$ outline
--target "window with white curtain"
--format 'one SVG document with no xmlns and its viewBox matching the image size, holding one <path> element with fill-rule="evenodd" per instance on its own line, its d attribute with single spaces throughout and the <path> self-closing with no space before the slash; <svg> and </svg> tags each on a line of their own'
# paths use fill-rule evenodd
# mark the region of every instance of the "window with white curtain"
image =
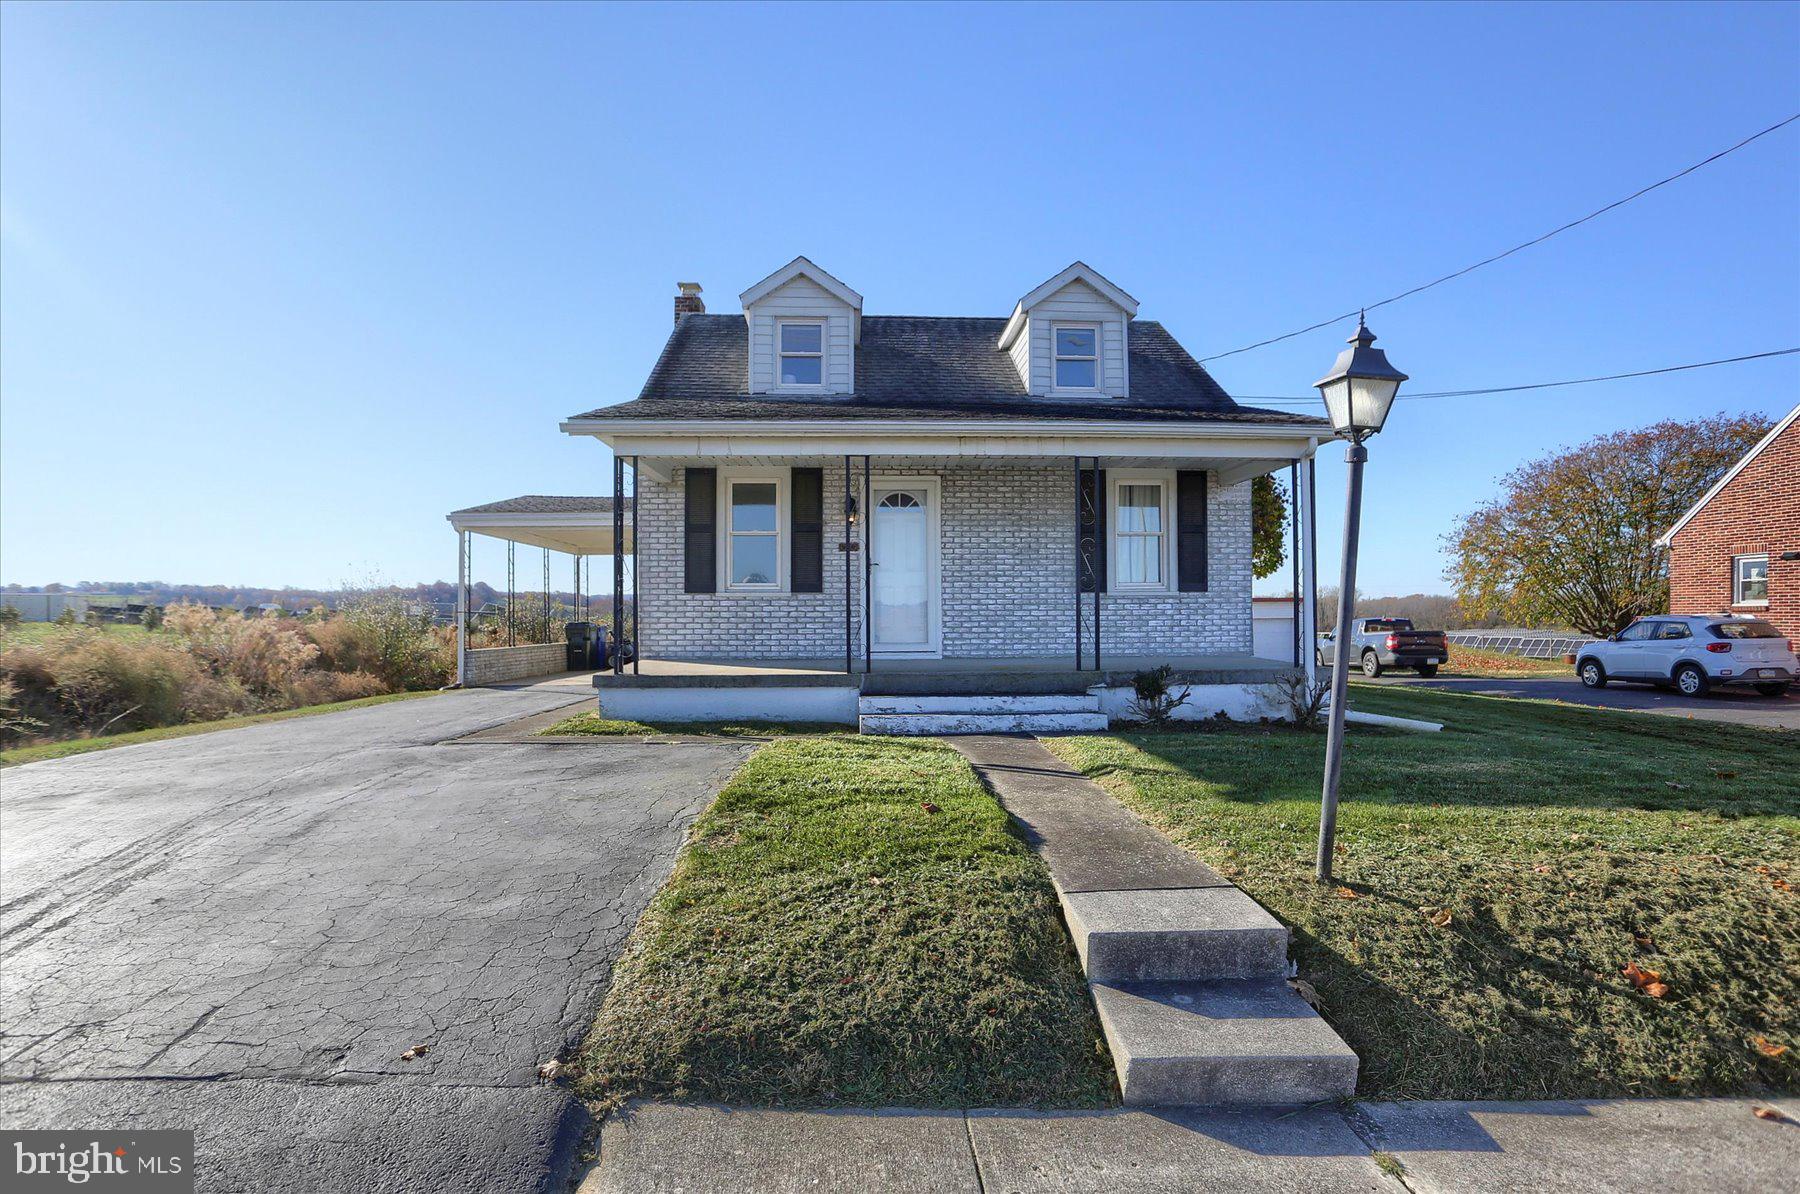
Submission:
<svg viewBox="0 0 1800 1194">
<path fill-rule="evenodd" d="M 1769 560 L 1767 554 L 1734 556 L 1733 587 L 1733 604 L 1766 604 L 1768 600 L 1768 576 Z"/>
<path fill-rule="evenodd" d="M 1123 476 L 1113 485 L 1113 505 L 1112 582 L 1116 591 L 1167 589 L 1167 502 L 1169 489 L 1165 479 Z"/>
</svg>

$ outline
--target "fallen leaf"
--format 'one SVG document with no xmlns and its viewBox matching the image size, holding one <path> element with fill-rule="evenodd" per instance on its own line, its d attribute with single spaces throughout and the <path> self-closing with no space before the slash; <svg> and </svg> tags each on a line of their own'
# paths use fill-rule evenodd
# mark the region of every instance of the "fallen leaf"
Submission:
<svg viewBox="0 0 1800 1194">
<path fill-rule="evenodd" d="M 1448 927 L 1452 921 L 1452 912 L 1446 908 L 1430 913 L 1428 917 L 1430 923 L 1439 928 Z"/>
<path fill-rule="evenodd" d="M 1341 855 L 1346 855 L 1349 853 L 1349 849 L 1347 845 L 1340 842 L 1335 845 L 1335 852 Z"/>
<path fill-rule="evenodd" d="M 401 1054 L 400 1059 L 404 1061 L 411 1061 L 423 1056 L 429 1052 L 431 1045 L 424 1043 L 413 1046 Z"/>
<path fill-rule="evenodd" d="M 879 887 L 884 883 L 884 879 L 879 876 L 874 876 L 869 878 L 868 883 L 871 886 Z"/>
<path fill-rule="evenodd" d="M 1780 879 L 1776 879 L 1771 882 L 1774 889 L 1781 891 L 1791 891 L 1791 886 L 1787 881 Z"/>
<path fill-rule="evenodd" d="M 930 801 L 921 801 L 921 807 L 927 814 L 934 814 L 940 811 L 939 807 Z"/>
<path fill-rule="evenodd" d="M 1635 961 L 1630 963 L 1619 972 L 1639 989 L 1647 991 L 1652 984 L 1657 984 L 1661 977 L 1659 972 L 1642 968 Z"/>
<path fill-rule="evenodd" d="M 1716 770 L 1712 773 L 1716 778 L 1725 779 L 1731 779 L 1736 778 L 1737 773 L 1735 771 L 1723 770 Z"/>
<path fill-rule="evenodd" d="M 1762 1106 L 1756 1106 L 1752 1113 L 1759 1119 L 1778 1121 L 1783 1121 L 1787 1118 L 1777 1109 Z"/>
<path fill-rule="evenodd" d="M 556 1060 L 551 1060 L 543 1063 L 538 1067 L 537 1072 L 539 1079 L 547 1081 L 554 1081 L 562 1068 L 560 1062 Z"/>
<path fill-rule="evenodd" d="M 1753 1044 L 1759 1053 L 1770 1058 L 1780 1057 L 1789 1051 L 1789 1047 L 1784 1044 L 1779 1044 L 1771 1042 L 1761 1035 L 1756 1035 L 1751 1038 Z"/>
<path fill-rule="evenodd" d="M 1648 934 L 1634 936 L 1634 942 L 1640 949 L 1646 952 L 1650 952 L 1654 950 L 1655 944 L 1652 936 Z"/>
<path fill-rule="evenodd" d="M 1651 982 L 1643 988 L 1644 992 L 1652 998 L 1661 999 L 1665 997 L 1669 990 L 1667 984 L 1660 982 Z"/>
<path fill-rule="evenodd" d="M 1533 867 L 1534 873 L 1544 874 L 1551 873 L 1553 869 L 1549 864 L 1541 864 Z"/>
<path fill-rule="evenodd" d="M 1295 978 L 1287 979 L 1288 984 L 1306 1003 L 1315 1008 L 1319 1007 L 1319 998 L 1315 989 L 1306 981 Z"/>
<path fill-rule="evenodd" d="M 1347 887 L 1339 886 L 1335 892 L 1336 897 L 1340 899 L 1351 900 L 1359 898 L 1359 894 L 1353 890 Z"/>
</svg>

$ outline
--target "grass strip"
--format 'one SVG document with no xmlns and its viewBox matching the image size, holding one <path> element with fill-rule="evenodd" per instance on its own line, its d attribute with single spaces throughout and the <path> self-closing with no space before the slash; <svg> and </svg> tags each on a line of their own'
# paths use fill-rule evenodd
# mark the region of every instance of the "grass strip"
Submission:
<svg viewBox="0 0 1800 1194">
<path fill-rule="evenodd" d="M 1113 1099 L 1108 1056 L 1047 872 L 961 757 L 940 742 L 843 736 L 781 738 L 760 747 L 695 824 L 670 880 L 650 904 L 616 967 L 613 986 L 578 1061 L 577 1091 L 609 1104 L 628 1097 L 697 1099 L 741 1105 L 998 1106 L 1096 1106 Z"/>
<path fill-rule="evenodd" d="M 1442 734 L 1349 727 L 1334 885 L 1312 880 L 1324 736 L 1286 729 L 1251 727 L 1054 739 L 1052 749 L 1237 883 L 1295 930 L 1295 956 L 1329 1020 L 1362 1057 L 1359 1095 L 1384 1098 L 1522 1098 L 1745 1094 L 1800 1091 L 1800 786 L 1795 783 L 1800 733 L 1412 689 L 1357 688 L 1356 709 L 1444 722 Z"/>
<path fill-rule="evenodd" d="M 435 690 L 395 693 L 212 721 L 152 728 L 113 735 L 69 739 L 14 748 L 0 751 L 0 766 L 10 766 L 67 757 L 116 747 L 183 737 L 259 724 L 435 695 Z"/>
</svg>

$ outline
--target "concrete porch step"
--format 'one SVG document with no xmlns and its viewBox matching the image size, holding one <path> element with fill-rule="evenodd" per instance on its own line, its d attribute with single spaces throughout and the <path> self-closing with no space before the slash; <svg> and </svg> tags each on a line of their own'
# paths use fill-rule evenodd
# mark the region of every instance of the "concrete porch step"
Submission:
<svg viewBox="0 0 1800 1194">
<path fill-rule="evenodd" d="M 1184 889 L 1066 892 L 1061 896 L 1065 918 L 1087 975 L 1092 982 L 1195 981 L 1286 977 L 1289 930 L 1236 886 L 1222 885 Z"/>
<path fill-rule="evenodd" d="M 1100 711 L 1099 697 L 1087 694 L 1025 695 L 864 695 L 859 700 L 860 712 L 865 715 L 935 713 L 1090 713 Z"/>
<path fill-rule="evenodd" d="M 1124 1104 L 1136 1106 L 1212 1104 L 1301 1104 L 1351 1097 L 1355 1091 L 1358 1057 L 1282 978 L 1204 983 L 1092 983 L 1091 989 L 1118 1075 Z"/>
<path fill-rule="evenodd" d="M 944 735 L 1100 732 L 1108 728 L 1108 717 L 1100 712 L 933 712 L 864 714 L 859 717 L 859 732 L 866 734 L 889 735 Z"/>
</svg>

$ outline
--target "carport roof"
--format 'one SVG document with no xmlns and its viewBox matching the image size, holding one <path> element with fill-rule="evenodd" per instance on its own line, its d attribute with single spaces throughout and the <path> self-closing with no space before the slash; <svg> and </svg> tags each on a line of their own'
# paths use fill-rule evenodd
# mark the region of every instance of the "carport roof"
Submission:
<svg viewBox="0 0 1800 1194">
<path fill-rule="evenodd" d="M 611 497 L 589 496 L 526 495 L 454 511 L 447 516 L 454 529 L 577 555 L 611 555 L 614 551 L 613 533 L 614 501 Z M 621 505 L 627 520 L 624 548 L 628 554 L 634 548 L 629 523 L 633 502 L 627 496 Z"/>
</svg>

